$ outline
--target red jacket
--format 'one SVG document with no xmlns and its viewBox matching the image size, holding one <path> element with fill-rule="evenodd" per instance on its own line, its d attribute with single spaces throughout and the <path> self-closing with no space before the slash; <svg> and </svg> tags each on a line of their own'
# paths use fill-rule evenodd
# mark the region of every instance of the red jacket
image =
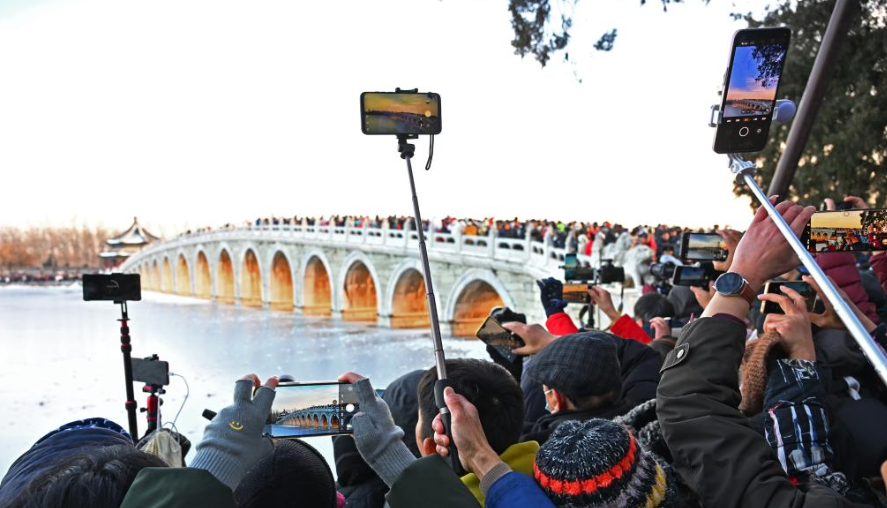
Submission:
<svg viewBox="0 0 887 508">
<path fill-rule="evenodd" d="M 878 280 L 883 290 L 887 293 L 887 254 L 879 254 L 870 258 L 870 265 Z"/>
<path fill-rule="evenodd" d="M 646 345 L 654 340 L 632 319 L 627 315 L 622 315 L 618 320 L 611 325 L 610 332 L 613 334 L 625 339 L 634 340 Z M 578 328 L 575 325 L 570 316 L 563 312 L 559 312 L 549 316 L 546 322 L 546 326 L 551 333 L 555 335 L 566 335 L 578 332 Z"/>
<path fill-rule="evenodd" d="M 819 253 L 815 259 L 817 263 L 824 271 L 848 296 L 858 308 L 876 324 L 881 323 L 875 308 L 869 301 L 867 294 L 861 282 L 860 275 L 855 263 L 855 256 L 849 252 Z"/>
</svg>

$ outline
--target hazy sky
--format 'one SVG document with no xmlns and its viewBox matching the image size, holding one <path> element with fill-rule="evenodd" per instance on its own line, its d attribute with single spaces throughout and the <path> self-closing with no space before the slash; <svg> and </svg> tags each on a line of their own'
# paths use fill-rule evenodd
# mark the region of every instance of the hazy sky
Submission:
<svg viewBox="0 0 887 508">
<path fill-rule="evenodd" d="M 774 82 L 765 87 L 765 81 L 756 79 L 759 74 L 758 67 L 758 61 L 754 57 L 755 46 L 736 47 L 736 54 L 730 78 L 730 86 L 727 96 L 728 100 L 750 99 L 765 100 L 773 100 L 777 89 Z"/>
<path fill-rule="evenodd" d="M 765 0 L 688 1 L 663 12 L 657 1 L 641 8 L 636 0 L 599 0 L 577 3 L 570 64 L 557 55 L 547 68 L 514 56 L 506 0 L 340 0 L 335 2 L 198 0 L 157 1 L 107 0 L 2 0 L 0 6 L 0 170 L 3 174 L 0 225 L 88 222 L 123 228 L 135 214 L 155 232 L 170 234 L 187 227 L 222 224 L 270 214 L 409 214 L 412 210 L 405 170 L 392 138 L 363 136 L 359 127 L 359 93 L 413 87 L 442 94 L 443 132 L 436 140 L 434 168 L 423 171 L 427 140 L 417 143 L 417 187 L 426 217 L 489 215 L 703 225 L 715 223 L 745 227 L 749 219 L 748 201 L 734 199 L 726 158 L 711 152 L 713 132 L 706 123 L 728 60 L 732 33 L 743 25 L 727 16 L 732 11 L 761 10 Z M 591 43 L 612 26 L 620 30 L 613 52 L 594 52 Z"/>
</svg>

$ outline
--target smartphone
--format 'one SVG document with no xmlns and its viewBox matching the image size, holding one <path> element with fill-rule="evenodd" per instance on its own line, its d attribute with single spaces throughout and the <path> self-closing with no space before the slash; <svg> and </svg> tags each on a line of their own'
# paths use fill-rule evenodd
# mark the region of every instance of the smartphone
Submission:
<svg viewBox="0 0 887 508">
<path fill-rule="evenodd" d="M 112 274 L 84 274 L 82 278 L 83 297 L 84 301 L 112 301 L 116 302 L 131 301 L 141 301 L 140 274 L 134 274 L 114 273 Z"/>
<path fill-rule="evenodd" d="M 564 264 L 560 267 L 564 269 L 564 281 L 587 281 L 595 279 L 595 269 L 591 267 L 586 267 L 581 265 L 576 254 L 566 254 L 564 257 Z"/>
<path fill-rule="evenodd" d="M 484 343 L 494 348 L 504 357 L 510 362 L 514 362 L 519 357 L 512 352 L 512 349 L 524 346 L 525 342 L 517 335 L 505 329 L 496 318 L 491 316 L 486 319 L 478 330 L 476 336 Z"/>
<path fill-rule="evenodd" d="M 588 294 L 589 284 L 568 283 L 563 285 L 563 300 L 569 303 L 575 303 L 586 304 L 590 302 L 590 295 Z"/>
<path fill-rule="evenodd" d="M 813 287 L 802 281 L 769 281 L 765 283 L 764 290 L 765 294 L 771 293 L 773 294 L 786 295 L 779 288 L 783 286 L 789 287 L 797 292 L 806 299 L 807 312 L 812 312 L 815 306 L 817 294 Z M 763 301 L 761 307 L 761 314 L 784 314 L 779 304 L 774 302 Z"/>
<path fill-rule="evenodd" d="M 691 266 L 686 265 L 682 266 L 677 266 L 672 277 L 671 284 L 674 286 L 691 286 L 707 288 L 710 281 L 713 280 L 713 270 L 703 266 Z"/>
<path fill-rule="evenodd" d="M 721 120 L 717 127 L 713 148 L 716 153 L 760 152 L 767 143 L 772 116 L 791 35 L 789 28 L 740 29 L 734 34 L 729 65 L 725 77 L 721 110 Z"/>
<path fill-rule="evenodd" d="M 165 361 L 134 358 L 131 360 L 132 366 L 133 381 L 154 385 L 161 386 L 169 385 L 169 364 Z"/>
<path fill-rule="evenodd" d="M 300 438 L 316 436 L 353 434 L 352 417 L 360 410 L 357 394 L 353 385 L 349 383 L 332 381 L 333 382 L 283 382 L 278 385 L 272 408 L 263 429 L 264 434 L 272 438 Z"/>
<path fill-rule="evenodd" d="M 811 253 L 830 252 L 870 252 L 887 250 L 887 209 L 866 209 L 823 212 L 814 213 L 807 225 L 801 239 Z"/>
<path fill-rule="evenodd" d="M 684 262 L 697 261 L 725 261 L 729 255 L 724 238 L 717 234 L 709 234 L 687 233 L 682 236 L 681 257 Z"/>
<path fill-rule="evenodd" d="M 405 134 L 410 135 L 440 134 L 442 126 L 441 121 L 441 95 L 434 93 L 374 92 L 365 92 L 360 95 L 361 105 L 361 126 L 364 134 L 377 135 Z"/>
</svg>

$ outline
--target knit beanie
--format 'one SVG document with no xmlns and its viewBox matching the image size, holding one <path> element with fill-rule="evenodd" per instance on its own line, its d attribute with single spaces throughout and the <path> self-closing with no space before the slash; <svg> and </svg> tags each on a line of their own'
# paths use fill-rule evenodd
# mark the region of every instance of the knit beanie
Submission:
<svg viewBox="0 0 887 508">
<path fill-rule="evenodd" d="M 275 444 L 273 452 L 261 460 L 247 472 L 235 491 L 235 497 L 240 508 L 254 508 L 272 506 L 296 506 L 306 508 L 337 508 L 337 496 L 333 475 L 323 456 L 313 447 L 300 440 L 278 440 Z"/>
<path fill-rule="evenodd" d="M 537 482 L 557 507 L 592 507 L 623 508 L 640 506 L 669 508 L 675 506 L 676 492 L 675 483 L 649 453 L 642 449 L 634 437 L 624 426 L 609 420 L 593 419 L 585 421 L 567 421 L 558 426 L 546 443 L 539 450 L 534 463 L 534 476 Z"/>
</svg>

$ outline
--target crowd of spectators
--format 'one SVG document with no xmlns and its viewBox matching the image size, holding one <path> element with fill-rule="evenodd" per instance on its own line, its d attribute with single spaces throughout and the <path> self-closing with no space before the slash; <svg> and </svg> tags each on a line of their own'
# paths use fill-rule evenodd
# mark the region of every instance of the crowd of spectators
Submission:
<svg viewBox="0 0 887 508">
<path fill-rule="evenodd" d="M 523 341 L 510 359 L 488 346 L 489 359 L 448 359 L 448 386 L 442 393 L 451 424 L 447 433 L 436 396 L 437 371 L 434 367 L 407 372 L 379 393 L 367 378 L 350 371 L 338 379 L 354 385 L 360 408 L 351 421 L 353 435 L 333 437 L 336 476 L 317 451 L 301 440 L 270 441 L 261 435 L 279 381 L 248 375 L 235 383 L 233 404 L 221 410 L 209 424 L 187 468 L 138 449 L 120 426 L 102 418 L 73 422 L 46 435 L 16 461 L 0 483 L 0 507 L 222 507 L 297 506 L 331 508 L 472 507 L 776 507 L 887 506 L 884 481 L 887 476 L 887 389 L 815 281 L 800 270 L 797 257 L 762 207 L 743 234 L 728 229 L 722 233 L 730 252 L 714 289 L 680 287 L 643 295 L 628 315 L 615 308 L 608 292 L 592 286 L 588 297 L 613 323 L 604 331 L 578 324 L 567 314 L 562 282 L 552 279 L 539 280 L 546 323 L 525 323 L 516 312 L 497 312 L 504 327 Z M 815 257 L 879 348 L 887 347 L 887 253 L 845 253 L 821 253 Z M 483 227 L 560 242 L 568 250 L 626 240 L 664 255 L 682 229 L 662 227 L 628 229 L 607 225 L 504 221 L 456 221 L 443 221 L 440 227 L 482 234 Z M 786 200 L 775 207 L 798 236 L 805 228 L 814 210 Z M 777 293 L 762 294 L 761 287 L 769 280 L 803 280 L 819 295 L 812 303 L 786 285 Z M 780 313 L 760 313 L 762 301 L 778 306 Z M 375 219 L 397 227 L 404 226 L 400 218 Z M 846 200 L 863 208 L 865 201 L 850 197 Z"/>
</svg>

